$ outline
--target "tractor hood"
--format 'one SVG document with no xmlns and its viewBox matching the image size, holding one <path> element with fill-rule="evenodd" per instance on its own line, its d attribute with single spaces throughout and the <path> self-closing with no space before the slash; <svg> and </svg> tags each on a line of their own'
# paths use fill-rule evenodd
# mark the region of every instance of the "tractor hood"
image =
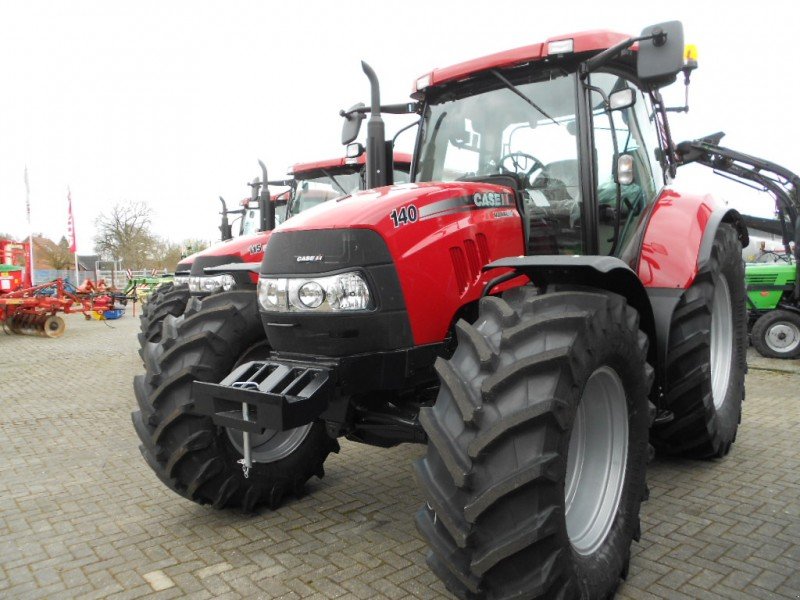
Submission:
<svg viewBox="0 0 800 600">
<path fill-rule="evenodd" d="M 294 217 L 279 227 L 277 231 L 286 232 L 303 230 L 357 228 L 377 229 L 384 237 L 391 237 L 394 231 L 408 228 L 420 223 L 448 218 L 457 221 L 475 211 L 491 210 L 495 212 L 516 208 L 513 194 L 507 187 L 481 182 L 439 182 L 435 183 L 408 183 L 363 191 L 321 204 Z"/>
<path fill-rule="evenodd" d="M 187 270 L 200 257 L 225 257 L 236 256 L 241 260 L 229 262 L 251 262 L 261 260 L 262 253 L 272 231 L 266 231 L 237 237 L 227 241 L 218 243 L 198 252 L 192 254 L 184 258 L 180 261 L 179 265 Z"/>
<path fill-rule="evenodd" d="M 357 315 L 338 315 L 334 326 L 330 313 L 290 312 L 279 314 L 265 311 L 268 337 L 274 349 L 296 348 L 299 339 L 305 339 L 307 351 L 333 355 L 349 352 L 364 352 L 441 342 L 457 309 L 477 300 L 488 281 L 498 273 L 484 273 L 480 267 L 500 258 L 524 253 L 524 234 L 514 195 L 509 187 L 482 182 L 451 182 L 446 183 L 410 183 L 373 189 L 332 200 L 301 213 L 279 226 L 271 237 L 260 271 L 263 278 L 300 277 L 355 271 L 363 272 L 374 293 L 376 311 Z M 348 337 L 351 330 L 363 332 L 344 345 L 337 336 Z M 375 338 L 374 345 L 355 343 L 362 339 Z M 349 329 L 347 323 L 362 323 Z M 434 319 L 429 315 L 445 315 Z"/>
</svg>

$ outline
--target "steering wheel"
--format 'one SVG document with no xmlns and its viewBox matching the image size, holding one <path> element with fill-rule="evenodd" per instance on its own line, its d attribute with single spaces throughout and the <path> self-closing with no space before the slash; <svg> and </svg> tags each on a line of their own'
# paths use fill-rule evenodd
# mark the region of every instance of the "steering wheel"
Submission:
<svg viewBox="0 0 800 600">
<path fill-rule="evenodd" d="M 503 156 L 499 159 L 500 168 L 507 172 L 517 175 L 523 175 L 528 182 L 532 174 L 538 170 L 544 168 L 543 162 L 531 155 L 523 152 L 511 152 Z M 510 168 L 506 165 L 507 161 L 511 161 Z"/>
</svg>

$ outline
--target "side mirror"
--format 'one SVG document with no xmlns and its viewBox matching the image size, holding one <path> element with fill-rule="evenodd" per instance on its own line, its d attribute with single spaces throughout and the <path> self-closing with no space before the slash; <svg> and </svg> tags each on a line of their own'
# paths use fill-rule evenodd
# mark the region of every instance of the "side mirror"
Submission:
<svg viewBox="0 0 800 600">
<path fill-rule="evenodd" d="M 610 94 L 608 98 L 609 110 L 613 111 L 625 109 L 631 107 L 635 104 L 636 98 L 635 91 L 630 88 L 624 88 L 616 91 Z"/>
<path fill-rule="evenodd" d="M 366 107 L 364 103 L 358 103 L 353 106 L 342 114 L 345 120 L 342 130 L 342 135 L 341 140 L 343 145 L 348 145 L 356 139 L 359 133 L 362 121 L 364 120 L 365 116 L 363 112 L 352 112 Z"/>
<path fill-rule="evenodd" d="M 678 21 L 670 21 L 645 28 L 641 36 L 654 38 L 640 41 L 637 57 L 637 73 L 639 78 L 643 83 L 657 87 L 662 87 L 675 81 L 677 74 L 684 68 L 684 40 L 682 23 Z"/>
</svg>

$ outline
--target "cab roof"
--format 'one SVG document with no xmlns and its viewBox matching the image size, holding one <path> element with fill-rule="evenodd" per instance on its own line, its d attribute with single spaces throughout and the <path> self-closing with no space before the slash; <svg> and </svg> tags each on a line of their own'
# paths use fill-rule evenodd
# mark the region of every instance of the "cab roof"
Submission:
<svg viewBox="0 0 800 600">
<path fill-rule="evenodd" d="M 366 164 L 366 153 L 362 153 L 361 155 L 355 158 L 349 158 L 343 157 L 319 161 L 303 163 L 297 163 L 290 168 L 289 173 L 296 175 L 308 172 L 316 171 L 322 169 L 335 169 L 345 167 L 350 167 L 353 165 L 362 165 Z M 398 152 L 394 154 L 394 162 L 404 164 L 410 165 L 412 158 L 410 154 Z"/>
<path fill-rule="evenodd" d="M 504 68 L 528 62 L 536 61 L 563 54 L 563 52 L 555 52 L 551 55 L 549 50 L 553 42 L 572 40 L 573 44 L 571 54 L 604 50 L 622 41 L 634 37 L 629 35 L 605 30 L 594 30 L 561 35 L 549 38 L 543 42 L 533 44 L 492 54 L 463 62 L 447 67 L 435 69 L 414 81 L 412 92 L 420 91 L 426 87 L 466 79 L 475 74 L 494 68 Z M 429 76 L 427 86 L 418 87 L 419 82 Z"/>
</svg>

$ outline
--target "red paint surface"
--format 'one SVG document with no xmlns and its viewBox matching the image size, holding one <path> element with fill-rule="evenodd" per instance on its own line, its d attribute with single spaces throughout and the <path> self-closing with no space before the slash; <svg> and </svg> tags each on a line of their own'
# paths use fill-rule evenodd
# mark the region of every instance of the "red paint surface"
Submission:
<svg viewBox="0 0 800 600">
<path fill-rule="evenodd" d="M 709 218 L 714 209 L 721 207 L 721 203 L 709 195 L 695 195 L 681 194 L 669 188 L 663 191 L 656 203 L 644 237 L 638 274 L 645 287 L 662 288 L 689 288 L 697 274 L 697 259 L 704 232 Z"/>
<path fill-rule="evenodd" d="M 573 39 L 574 53 L 596 51 L 605 49 L 632 36 L 616 32 L 597 30 L 555 36 L 541 42 L 489 55 L 460 63 L 447 67 L 435 69 L 430 72 L 431 81 L 430 85 L 435 85 L 450 81 L 464 79 L 474 74 L 488 69 L 508 67 L 526 62 L 537 61 L 548 57 L 548 43 L 568 39 Z M 417 91 L 415 81 L 413 91 Z"/>
<path fill-rule="evenodd" d="M 290 168 L 289 173 L 296 175 L 321 169 L 333 169 L 355 165 L 366 165 L 366 153 L 364 153 L 355 158 L 351 158 L 341 157 L 332 159 L 303 163 L 297 163 Z M 412 158 L 411 154 L 398 152 L 394 154 L 394 162 L 403 164 L 410 165 Z"/>
<path fill-rule="evenodd" d="M 281 226 L 280 231 L 351 228 L 366 228 L 378 232 L 386 242 L 397 269 L 416 345 L 442 341 L 452 320 L 459 308 L 479 298 L 484 286 L 501 272 L 481 273 L 480 267 L 499 258 L 524 254 L 521 219 L 515 206 L 480 208 L 464 204 L 464 211 L 422 219 L 425 207 L 434 203 L 462 197 L 472 198 L 476 192 L 511 192 L 503 187 L 482 183 L 444 183 L 404 184 L 360 192 L 346 198 L 322 204 L 296 216 Z M 396 227 L 389 215 L 395 209 L 408 208 L 412 203 L 422 217 L 416 222 Z M 452 257 L 451 248 L 460 248 L 464 258 L 466 285 L 461 288 Z M 494 218 L 499 211 L 511 216 Z"/>
</svg>

